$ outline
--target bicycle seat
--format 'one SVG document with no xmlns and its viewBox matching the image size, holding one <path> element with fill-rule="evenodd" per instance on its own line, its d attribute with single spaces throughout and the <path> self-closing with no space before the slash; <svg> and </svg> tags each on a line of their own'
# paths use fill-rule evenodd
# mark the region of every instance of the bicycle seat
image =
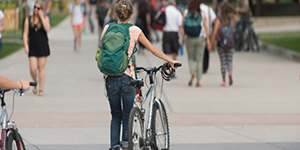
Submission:
<svg viewBox="0 0 300 150">
<path fill-rule="evenodd" d="M 130 81 L 130 85 L 133 86 L 137 87 L 141 87 L 145 84 L 144 83 L 142 79 L 136 79 L 138 80 L 134 80 Z"/>
</svg>

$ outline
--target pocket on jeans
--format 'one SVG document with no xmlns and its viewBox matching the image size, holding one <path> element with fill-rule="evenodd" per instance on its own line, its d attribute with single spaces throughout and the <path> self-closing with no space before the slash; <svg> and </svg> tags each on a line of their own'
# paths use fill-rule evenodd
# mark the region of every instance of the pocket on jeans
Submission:
<svg viewBox="0 0 300 150">
<path fill-rule="evenodd" d="M 107 77 L 105 84 L 107 92 L 107 94 L 108 96 L 116 94 L 116 82 L 108 78 Z"/>
<path fill-rule="evenodd" d="M 133 88 L 135 87 L 130 85 L 130 81 L 134 80 L 129 76 L 126 75 L 126 76 L 122 81 L 123 88 L 126 93 L 130 93 L 134 91 L 135 88 Z"/>
</svg>

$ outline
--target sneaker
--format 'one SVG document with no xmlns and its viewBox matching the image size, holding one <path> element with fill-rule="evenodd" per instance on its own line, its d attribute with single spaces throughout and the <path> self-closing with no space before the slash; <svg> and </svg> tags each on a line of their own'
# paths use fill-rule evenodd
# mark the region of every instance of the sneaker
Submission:
<svg viewBox="0 0 300 150">
<path fill-rule="evenodd" d="M 231 72 L 228 73 L 229 81 L 229 82 L 230 87 L 233 83 L 232 76 Z"/>
<path fill-rule="evenodd" d="M 226 86 L 226 82 L 225 81 L 221 83 L 221 85 L 222 87 Z"/>
<path fill-rule="evenodd" d="M 115 146 L 111 148 L 108 149 L 110 150 L 122 150 L 120 146 L 118 145 Z"/>
</svg>

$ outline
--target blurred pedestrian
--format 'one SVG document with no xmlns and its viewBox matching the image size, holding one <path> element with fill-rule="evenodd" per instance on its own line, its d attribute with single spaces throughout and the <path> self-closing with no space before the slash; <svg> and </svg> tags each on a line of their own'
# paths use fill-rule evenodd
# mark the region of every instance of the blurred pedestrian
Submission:
<svg viewBox="0 0 300 150">
<path fill-rule="evenodd" d="M 50 48 L 49 48 L 47 32 L 49 31 L 51 27 L 50 24 L 49 19 L 45 14 L 45 6 L 43 1 L 39 0 L 35 2 L 34 7 L 33 15 L 26 18 L 24 25 L 24 27 L 23 40 L 25 49 L 25 53 L 28 54 L 30 67 L 30 73 L 33 80 L 35 82 L 40 81 L 38 82 L 39 88 L 39 96 L 44 96 L 43 89 L 45 81 L 45 66 L 47 58 L 50 54 Z M 37 92 L 37 87 L 34 87 L 32 91 L 35 95 Z"/>
<path fill-rule="evenodd" d="M 129 85 L 129 81 L 131 81 L 136 78 L 135 76 L 134 65 L 132 65 L 132 58 L 129 63 L 130 67 L 126 69 L 122 76 L 110 76 L 106 75 L 105 78 L 107 94 L 111 110 L 111 116 L 112 116 L 110 132 L 110 146 L 111 146 L 110 150 L 121 150 L 121 146 L 123 150 L 128 150 L 128 140 L 126 136 L 126 133 L 128 129 L 128 119 L 130 111 L 133 107 L 135 92 L 135 88 Z M 116 11 L 118 20 L 116 24 L 120 24 L 124 27 L 127 26 L 126 30 L 129 31 L 130 38 L 130 42 L 128 50 L 128 57 L 130 57 L 133 53 L 135 45 L 139 41 L 152 52 L 151 53 L 160 58 L 170 63 L 173 68 L 174 64 L 179 62 L 173 60 L 167 56 L 151 44 L 144 34 L 141 29 L 136 26 L 128 24 L 133 12 L 133 8 L 131 3 L 127 0 L 121 0 L 116 6 Z M 110 29 L 109 28 L 111 24 L 107 24 L 104 28 L 102 36 L 105 36 L 105 32 Z M 122 135 L 121 132 L 121 125 L 122 127 Z M 122 140 L 120 142 L 120 136 Z"/>
<path fill-rule="evenodd" d="M 234 16 L 236 13 L 235 9 L 228 3 L 222 2 L 219 6 L 218 11 L 220 14 L 220 18 L 216 19 L 213 35 L 213 39 L 217 39 L 217 48 L 221 63 L 221 68 L 222 78 L 223 82 L 222 82 L 221 86 L 226 86 L 226 78 L 225 80 L 226 75 L 226 71 L 228 71 L 229 85 L 233 85 L 232 72 L 232 67 L 233 69 L 232 61 L 233 55 L 234 49 L 233 51 L 234 43 L 233 34 L 233 30 L 235 26 L 235 21 Z"/>
<path fill-rule="evenodd" d="M 86 12 L 87 10 L 87 14 L 88 22 L 91 33 L 94 33 L 94 26 L 93 22 L 92 15 L 96 8 L 97 2 L 97 0 L 88 0 L 87 8 Z"/>
<path fill-rule="evenodd" d="M 50 23 L 51 25 L 51 12 L 53 4 L 53 1 L 55 0 L 45 0 L 45 10 L 46 8 L 45 13 L 48 18 L 49 18 Z"/>
<path fill-rule="evenodd" d="M 248 0 L 237 0 L 237 5 L 236 10 L 239 17 L 236 26 L 237 26 L 237 30 L 236 30 L 238 34 L 240 40 L 237 40 L 237 45 L 236 49 L 238 50 L 242 50 L 243 46 L 243 43 L 241 39 L 243 39 L 243 36 L 246 29 L 248 23 L 250 19 L 250 11 L 249 4 Z M 249 50 L 248 46 L 245 50 Z"/>
<path fill-rule="evenodd" d="M 26 5 L 27 13 L 25 13 L 29 16 L 26 16 L 26 17 L 34 15 L 33 14 L 34 9 L 34 5 L 36 1 L 37 0 L 26 0 Z"/>
<path fill-rule="evenodd" d="M 2 10 L 0 10 L 0 52 L 1 54 L 2 46 L 2 36 L 1 32 L 3 31 L 5 27 L 4 18 L 4 14 Z"/>
<path fill-rule="evenodd" d="M 81 40 L 83 30 L 85 17 L 84 13 L 85 9 L 83 5 L 80 4 L 80 0 L 75 0 L 75 2 L 72 6 L 71 4 L 70 12 L 71 24 L 73 28 L 74 34 L 74 51 L 78 51 L 78 53 L 81 49 L 81 44 L 82 38 Z"/>
<path fill-rule="evenodd" d="M 109 23 L 116 22 L 117 20 L 117 15 L 115 9 L 115 5 L 111 5 L 111 6 L 107 12 L 106 16 L 104 20 L 104 25 L 103 26 L 107 25 Z"/>
<path fill-rule="evenodd" d="M 169 2 L 165 12 L 166 16 L 166 24 L 163 29 L 163 42 L 162 46 L 163 48 L 163 52 L 168 55 L 174 60 L 177 60 L 178 53 L 180 45 L 179 42 L 179 37 L 178 32 L 180 32 L 182 38 L 184 37 L 184 33 L 183 28 L 179 28 L 182 24 L 182 15 L 180 11 L 176 8 L 176 4 L 175 0 L 170 0 L 167 2 Z"/>
<path fill-rule="evenodd" d="M 213 24 L 215 21 L 217 17 L 215 13 L 212 8 L 201 2 L 200 7 L 201 12 L 203 12 L 206 18 L 206 26 L 208 31 L 208 35 L 205 37 L 210 39 L 210 42 L 212 42 L 211 38 L 213 26 Z M 207 46 L 205 48 L 203 62 L 203 73 L 206 73 L 209 67 L 209 52 Z M 215 46 L 215 43 L 211 43 L 211 50 L 214 50 Z"/>
<path fill-rule="evenodd" d="M 200 81 L 203 71 L 203 63 L 204 51 L 207 44 L 208 51 L 209 50 L 210 52 L 210 43 L 209 38 L 206 38 L 206 35 L 210 35 L 208 34 L 207 25 L 207 21 L 205 15 L 200 9 L 200 5 L 202 2 L 202 0 L 191 0 L 189 3 L 188 8 L 184 13 L 183 17 L 182 24 L 188 20 L 194 21 L 198 23 L 197 24 L 192 26 L 185 26 L 185 34 L 186 32 L 185 42 L 183 39 L 182 43 L 186 42 L 186 46 L 188 55 L 188 59 L 191 76 L 190 81 L 189 79 L 188 85 L 191 86 L 194 78 L 196 73 L 196 76 L 197 80 L 196 87 L 200 87 Z M 194 30 L 192 29 L 198 28 L 197 31 L 201 31 L 199 33 L 195 34 Z M 194 33 L 190 34 L 187 30 L 191 30 L 189 31 Z"/>
<path fill-rule="evenodd" d="M 98 46 L 100 47 L 101 36 L 104 24 L 104 21 L 107 14 L 108 8 L 106 8 L 106 2 L 103 0 L 98 0 L 97 5 L 95 17 L 98 21 Z"/>
<path fill-rule="evenodd" d="M 151 3 L 150 5 L 149 1 L 143 0 L 139 0 L 138 5 L 138 13 L 137 18 L 135 24 L 137 26 L 142 30 L 146 37 L 149 41 L 152 41 L 151 33 L 152 29 L 151 24 Z M 139 42 L 139 45 L 140 51 L 138 52 L 142 52 L 145 47 L 141 42 Z"/>
</svg>

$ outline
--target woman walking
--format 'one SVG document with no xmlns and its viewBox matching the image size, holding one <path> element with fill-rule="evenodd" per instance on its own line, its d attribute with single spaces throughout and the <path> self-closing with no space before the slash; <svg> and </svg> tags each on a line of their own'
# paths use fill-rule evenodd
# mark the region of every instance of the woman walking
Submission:
<svg viewBox="0 0 300 150">
<path fill-rule="evenodd" d="M 84 16 L 85 11 L 85 7 L 84 6 L 80 4 L 80 0 L 75 0 L 75 4 L 71 5 L 70 12 L 71 23 L 73 28 L 74 34 L 74 51 L 80 51 L 81 47 L 81 39 L 84 26 L 85 14 Z"/>
<path fill-rule="evenodd" d="M 200 87 L 200 81 L 203 71 L 203 62 L 204 52 L 206 45 L 207 45 L 209 52 L 210 50 L 210 43 L 209 38 L 206 38 L 206 34 L 208 37 L 208 33 L 206 19 L 205 15 L 201 12 L 200 7 L 201 2 L 202 4 L 202 0 L 191 0 L 188 6 L 188 10 L 185 11 L 183 17 L 182 26 L 183 26 L 186 19 L 194 18 L 198 20 L 199 20 L 199 24 L 198 28 L 201 28 L 201 32 L 198 35 L 192 36 L 188 34 L 187 35 L 187 31 L 185 31 L 186 34 L 185 39 L 188 56 L 188 59 L 191 77 L 188 83 L 189 86 L 191 86 L 194 78 L 196 73 L 196 76 L 197 80 L 196 87 Z M 188 27 L 184 28 L 187 29 L 192 27 Z M 200 19 L 197 18 L 202 18 Z"/>
<path fill-rule="evenodd" d="M 220 12 L 220 16 L 221 17 L 216 20 L 214 29 L 213 38 L 211 39 L 217 39 L 217 48 L 221 63 L 221 70 L 223 83 L 222 81 L 221 86 L 226 86 L 226 71 L 228 71 L 229 85 L 233 85 L 232 72 L 232 67 L 233 69 L 232 62 L 233 54 L 234 50 L 233 49 L 234 45 L 233 36 L 233 30 L 235 26 L 235 23 L 234 16 L 236 13 L 235 9 L 228 3 L 224 2 L 223 2 L 219 5 L 218 10 L 219 14 Z"/>
<path fill-rule="evenodd" d="M 113 76 L 105 75 L 105 82 L 107 93 L 108 98 L 111 110 L 111 116 L 112 116 L 110 132 L 111 144 L 110 150 L 118 150 L 122 148 L 124 150 L 128 150 L 128 140 L 126 137 L 126 133 L 128 129 L 128 118 L 131 110 L 133 106 L 135 91 L 134 87 L 129 85 L 130 81 L 136 78 L 134 71 L 134 67 L 130 59 L 129 66 L 131 67 L 126 69 L 122 76 Z M 170 63 L 175 70 L 174 64 L 179 62 L 173 60 L 167 56 L 151 44 L 139 27 L 133 25 L 128 28 L 130 37 L 130 42 L 128 50 L 128 58 L 130 58 L 133 53 L 134 48 L 137 42 L 140 42 L 156 56 Z M 133 12 L 133 8 L 131 3 L 127 0 L 121 0 L 115 7 L 118 19 L 117 23 L 108 24 L 104 28 L 102 35 L 103 36 L 111 24 L 112 25 L 118 24 L 125 25 L 132 25 L 128 24 Z M 120 142 L 121 124 L 122 126 L 122 137 Z"/>
<path fill-rule="evenodd" d="M 47 58 L 50 54 L 50 48 L 49 48 L 47 32 L 49 31 L 51 27 L 50 24 L 49 19 L 45 14 L 44 2 L 40 0 L 39 0 L 35 2 L 34 7 L 33 15 L 26 18 L 24 26 L 24 30 L 23 39 L 25 49 L 25 53 L 28 54 L 30 67 L 30 73 L 33 80 L 35 82 L 39 81 L 38 83 L 39 87 L 39 91 L 38 96 L 44 96 L 43 89 L 45 81 L 45 66 Z M 37 89 L 35 86 L 32 91 L 35 95 L 37 93 Z M 29 44 L 28 42 L 29 39 Z"/>
</svg>

